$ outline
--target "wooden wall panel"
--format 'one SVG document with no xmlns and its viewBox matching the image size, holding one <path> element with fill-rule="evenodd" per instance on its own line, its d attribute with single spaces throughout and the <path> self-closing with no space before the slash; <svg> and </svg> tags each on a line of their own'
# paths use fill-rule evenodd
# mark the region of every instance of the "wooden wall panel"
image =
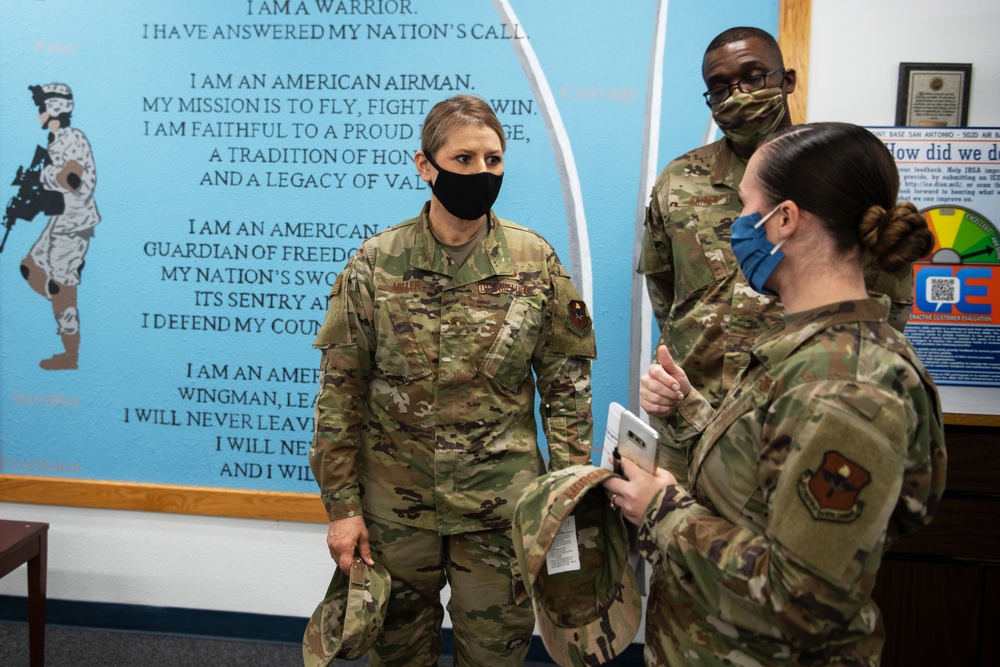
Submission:
<svg viewBox="0 0 1000 667">
<path fill-rule="evenodd" d="M 221 489 L 206 487 L 195 487 L 12 475 L 0 475 L 0 501 L 156 512 L 325 523 L 327 518 L 318 494 Z"/>
<path fill-rule="evenodd" d="M 807 122 L 808 80 L 811 27 L 811 0 L 781 0 L 779 12 L 779 21 L 778 40 L 783 54 L 786 67 L 795 69 L 797 76 L 796 89 L 788 98 L 789 107 L 793 124 L 797 124 Z"/>
<path fill-rule="evenodd" d="M 979 664 L 980 627 L 977 620 L 983 610 L 983 573 L 980 567 L 969 565 L 955 565 L 887 560 L 881 566 L 873 596 L 881 609 L 886 629 L 886 641 L 882 657 L 882 667 L 912 667 L 932 664 L 936 667 L 971 667 Z"/>
</svg>

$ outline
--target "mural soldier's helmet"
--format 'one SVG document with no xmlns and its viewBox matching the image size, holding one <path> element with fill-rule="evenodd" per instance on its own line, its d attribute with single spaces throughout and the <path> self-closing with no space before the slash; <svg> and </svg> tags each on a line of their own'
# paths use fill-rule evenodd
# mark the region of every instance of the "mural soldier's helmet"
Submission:
<svg viewBox="0 0 1000 667">
<path fill-rule="evenodd" d="M 74 105 L 72 92 L 69 86 L 63 83 L 50 83 L 41 86 L 37 85 L 29 87 L 35 104 L 38 108 L 40 114 L 47 112 L 52 116 L 61 120 L 63 116 L 67 116 L 73 111 Z"/>
</svg>

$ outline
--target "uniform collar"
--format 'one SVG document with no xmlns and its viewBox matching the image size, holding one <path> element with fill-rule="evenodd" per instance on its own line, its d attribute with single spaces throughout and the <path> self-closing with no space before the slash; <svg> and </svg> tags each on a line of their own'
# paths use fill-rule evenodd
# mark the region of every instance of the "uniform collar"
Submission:
<svg viewBox="0 0 1000 667">
<path fill-rule="evenodd" d="M 785 316 L 785 321 L 762 336 L 754 347 L 753 354 L 757 361 L 769 371 L 791 356 L 794 352 L 817 333 L 833 326 L 853 323 L 870 322 L 887 322 L 890 304 L 890 299 L 886 295 L 881 297 L 847 301 L 830 304 L 814 309 Z"/>
<path fill-rule="evenodd" d="M 715 143 L 709 169 L 709 175 L 712 186 L 724 186 L 736 191 L 745 173 L 746 163 L 733 152 L 728 138 L 723 138 Z"/>
<path fill-rule="evenodd" d="M 429 220 L 430 201 L 424 207 L 415 226 L 411 263 L 414 268 L 450 276 L 454 279 L 453 287 L 478 282 L 497 275 L 514 275 L 510 254 L 499 218 L 490 210 L 487 219 L 488 231 L 481 245 L 473 250 L 462 266 L 456 269 L 431 231 Z"/>
</svg>

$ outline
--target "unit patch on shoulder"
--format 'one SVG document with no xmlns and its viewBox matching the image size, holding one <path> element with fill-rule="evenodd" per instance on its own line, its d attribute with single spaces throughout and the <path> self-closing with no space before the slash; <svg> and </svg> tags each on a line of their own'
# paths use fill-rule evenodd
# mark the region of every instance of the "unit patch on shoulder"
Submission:
<svg viewBox="0 0 1000 667">
<path fill-rule="evenodd" d="M 340 272 L 337 276 L 330 292 L 330 296 L 336 296 L 339 292 L 342 284 L 343 272 Z"/>
<path fill-rule="evenodd" d="M 869 483 L 872 478 L 867 470 L 833 450 L 824 453 L 822 464 L 815 472 L 807 469 L 798 479 L 798 493 L 814 519 L 838 522 L 852 522 L 860 516 L 864 505 L 858 498 L 861 489 Z"/>
<path fill-rule="evenodd" d="M 593 324 L 584 301 L 580 300 L 570 300 L 568 306 L 568 313 L 565 321 L 567 329 L 581 338 L 591 331 Z"/>
</svg>

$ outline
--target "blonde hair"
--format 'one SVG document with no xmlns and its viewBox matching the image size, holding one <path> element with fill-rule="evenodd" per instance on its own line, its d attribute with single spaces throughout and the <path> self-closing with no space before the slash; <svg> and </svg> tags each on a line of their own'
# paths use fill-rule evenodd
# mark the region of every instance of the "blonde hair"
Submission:
<svg viewBox="0 0 1000 667">
<path fill-rule="evenodd" d="M 450 133 L 458 126 L 472 125 L 488 127 L 496 132 L 500 140 L 502 152 L 506 150 L 506 141 L 504 129 L 494 112 L 486 101 L 474 95 L 461 94 L 436 103 L 425 118 L 421 132 L 421 150 L 433 160 L 437 151 L 445 144 Z"/>
</svg>

